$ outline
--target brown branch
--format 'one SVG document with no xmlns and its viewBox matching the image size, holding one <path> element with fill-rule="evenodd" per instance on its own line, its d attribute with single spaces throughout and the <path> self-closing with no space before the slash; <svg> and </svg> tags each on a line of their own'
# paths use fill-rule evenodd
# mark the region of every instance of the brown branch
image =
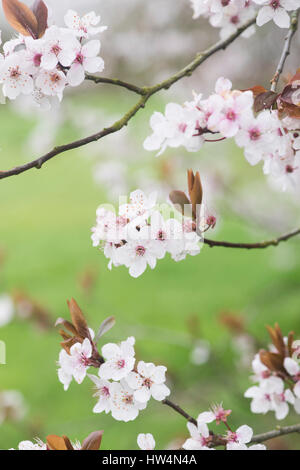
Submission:
<svg viewBox="0 0 300 470">
<path fill-rule="evenodd" d="M 279 429 L 274 430 L 264 433 L 253 436 L 251 443 L 260 443 L 274 438 L 293 433 L 300 433 L 300 424 L 290 426 L 282 427 L 277 428 Z"/>
<path fill-rule="evenodd" d="M 277 67 L 276 71 L 272 80 L 271 81 L 271 91 L 275 92 L 280 76 L 284 69 L 287 58 L 290 53 L 291 46 L 292 40 L 297 30 L 298 26 L 298 19 L 300 8 L 292 13 L 291 18 L 291 22 L 289 30 L 287 35 L 285 39 L 283 50 Z"/>
<path fill-rule="evenodd" d="M 169 400 L 167 399 L 165 399 L 161 402 L 164 404 L 168 406 L 185 418 L 188 421 L 192 423 L 197 426 L 197 420 L 189 415 L 180 407 Z"/>
<path fill-rule="evenodd" d="M 90 74 L 86 74 L 85 79 L 86 77 L 86 80 L 92 81 L 97 84 L 101 83 L 105 84 L 109 84 L 117 86 L 128 89 L 128 90 L 138 94 L 141 95 L 147 94 L 146 93 L 145 89 L 142 88 L 130 83 L 121 80 L 95 76 Z"/>
<path fill-rule="evenodd" d="M 262 249 L 266 248 L 270 246 L 278 246 L 282 242 L 286 241 L 300 234 L 300 229 L 296 229 L 296 230 L 272 240 L 255 243 L 235 243 L 223 241 L 217 241 L 208 239 L 204 239 L 204 243 L 211 247 L 223 247 L 228 248 L 249 249 L 247 250 L 254 249 Z"/>
<path fill-rule="evenodd" d="M 56 147 L 46 154 L 28 163 L 6 171 L 0 171 L 0 179 L 21 174 L 33 168 L 39 169 L 48 161 L 58 155 L 71 150 L 79 148 L 93 142 L 97 141 L 106 136 L 122 129 L 135 116 L 138 111 L 144 107 L 149 98 L 161 90 L 169 88 L 181 79 L 189 76 L 203 63 L 210 57 L 219 51 L 225 49 L 249 27 L 256 21 L 254 17 L 224 41 L 220 41 L 202 53 L 196 55 L 195 59 L 191 63 L 176 74 L 158 84 L 151 87 L 146 87 L 140 88 L 125 82 L 119 81 L 116 82 L 112 79 L 102 79 L 102 81 L 124 87 L 141 95 L 141 97 L 134 107 L 129 110 L 120 120 L 116 122 L 110 127 L 104 129 L 90 136 L 67 144 Z M 93 78 L 94 82 L 97 78 Z"/>
</svg>

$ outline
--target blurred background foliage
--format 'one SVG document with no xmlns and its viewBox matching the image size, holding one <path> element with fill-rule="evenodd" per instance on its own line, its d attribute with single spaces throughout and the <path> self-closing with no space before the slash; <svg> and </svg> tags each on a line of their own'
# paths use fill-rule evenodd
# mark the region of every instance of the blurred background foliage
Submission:
<svg viewBox="0 0 300 470">
<path fill-rule="evenodd" d="M 115 315 L 118 322 L 105 338 L 105 342 L 121 340 L 132 334 L 136 337 L 137 358 L 167 365 L 173 400 L 194 416 L 207 409 L 211 403 L 220 402 L 234 411 L 231 420 L 233 427 L 247 423 L 259 432 L 273 428 L 278 424 L 273 415 L 257 416 L 250 413 L 249 402 L 242 395 L 249 385 L 250 363 L 255 351 L 269 343 L 264 325 L 278 322 L 286 335 L 291 329 L 300 334 L 299 297 L 300 276 L 299 259 L 299 242 L 295 239 L 276 248 L 253 252 L 204 247 L 199 256 L 177 263 L 167 258 L 159 262 L 155 271 L 149 270 L 138 280 L 130 278 L 125 268 L 108 271 L 105 257 L 90 245 L 90 228 L 94 225 L 96 207 L 102 202 L 116 202 L 116 197 L 138 187 L 150 191 L 157 189 L 163 202 L 170 189 L 185 189 L 185 173 L 188 166 L 201 172 L 208 206 L 217 214 L 218 228 L 208 236 L 235 241 L 254 241 L 278 235 L 299 225 L 299 194 L 280 193 L 267 182 L 260 168 L 251 168 L 240 151 L 231 143 L 207 144 L 198 154 L 189 154 L 181 149 L 168 151 L 158 158 L 144 151 L 142 144 L 149 131 L 149 117 L 154 110 L 162 110 L 168 101 L 190 100 L 192 88 L 210 92 L 218 75 L 233 77 L 236 87 L 268 82 L 279 54 L 274 38 L 282 35 L 277 29 L 267 28 L 247 43 L 247 53 L 242 39 L 204 65 L 192 78 L 184 80 L 166 93 L 154 98 L 125 130 L 93 145 L 55 158 L 41 170 L 35 170 L 0 182 L 0 294 L 14 296 L 17 314 L 9 324 L 0 328 L 0 339 L 7 344 L 7 365 L 0 365 L 0 390 L 19 390 L 24 397 L 26 412 L 22 420 L 5 419 L 0 428 L 0 448 L 16 447 L 19 441 L 54 433 L 80 440 L 93 430 L 104 429 L 103 449 L 135 449 L 137 433 L 152 432 L 159 448 L 178 446 L 187 435 L 184 419 L 153 400 L 133 423 L 118 423 L 111 416 L 93 414 L 92 384 L 87 378 L 81 387 L 73 382 L 67 394 L 57 379 L 56 362 L 60 348 L 58 335 L 52 326 L 58 316 L 69 317 L 65 300 L 73 296 L 85 312 L 91 327 L 95 330 L 106 316 Z M 59 18 L 69 6 L 85 12 L 92 8 L 99 12 L 110 29 L 102 38 L 102 53 L 107 65 L 106 74 L 141 83 L 153 83 L 184 64 L 199 50 L 217 38 L 217 32 L 200 21 L 193 21 L 187 0 L 146 2 L 142 0 L 110 0 L 78 2 L 60 1 L 59 8 L 53 0 L 54 13 Z M 45 114 L 30 107 L 26 101 L 0 107 L 1 148 L 0 161 L 3 169 L 28 161 L 57 144 L 67 142 L 101 129 L 126 112 L 136 99 L 125 90 L 117 90 L 107 86 L 90 84 L 66 96 L 61 107 Z M 287 437 L 273 442 L 279 448 L 288 448 L 297 441 L 297 437 Z M 291 414 L 284 424 L 297 422 L 297 416 Z"/>
</svg>

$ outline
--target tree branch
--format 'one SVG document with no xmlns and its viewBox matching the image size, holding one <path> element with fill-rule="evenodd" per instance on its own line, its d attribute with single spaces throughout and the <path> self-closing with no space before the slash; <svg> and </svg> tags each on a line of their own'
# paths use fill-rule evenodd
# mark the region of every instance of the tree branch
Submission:
<svg viewBox="0 0 300 470">
<path fill-rule="evenodd" d="M 283 50 L 277 67 L 276 71 L 272 80 L 271 81 L 271 91 L 275 92 L 280 76 L 284 69 L 285 63 L 290 52 L 292 40 L 297 30 L 298 26 L 298 19 L 300 8 L 292 13 L 291 18 L 291 22 L 289 30 L 287 35 L 285 39 Z"/>
<path fill-rule="evenodd" d="M 274 430 L 264 433 L 253 436 L 251 443 L 260 443 L 274 438 L 293 433 L 300 433 L 300 424 L 290 426 L 282 427 L 277 428 L 279 429 Z"/>
<path fill-rule="evenodd" d="M 197 420 L 192 417 L 186 413 L 183 409 L 169 400 L 167 399 L 165 399 L 161 402 L 164 404 L 168 406 L 185 418 L 188 421 L 196 425 L 197 427 Z"/>
<path fill-rule="evenodd" d="M 217 52 L 224 49 L 232 43 L 237 38 L 249 27 L 256 21 L 254 17 L 224 41 L 220 41 L 202 53 L 196 55 L 195 59 L 191 63 L 174 75 L 160 83 L 151 87 L 146 87 L 140 88 L 134 85 L 114 79 L 107 79 L 89 76 L 89 80 L 112 84 L 124 87 L 141 95 L 141 97 L 134 107 L 129 110 L 120 120 L 116 122 L 110 127 L 104 129 L 90 136 L 67 144 L 56 147 L 46 154 L 28 163 L 6 171 L 0 171 L 0 180 L 23 173 L 33 168 L 39 169 L 48 161 L 60 154 L 86 145 L 99 140 L 104 137 L 120 130 L 133 118 L 140 109 L 144 108 L 149 98 L 161 90 L 170 88 L 174 83 L 178 82 L 182 78 L 190 76 L 200 65 Z"/>
<path fill-rule="evenodd" d="M 231 248 L 246 249 L 250 250 L 251 249 L 262 249 L 266 248 L 270 246 L 278 246 L 282 242 L 286 241 L 300 234 L 300 229 L 296 229 L 296 230 L 272 240 L 255 243 L 235 243 L 223 241 L 217 241 L 208 239 L 204 239 L 204 243 L 211 247 L 217 247 L 215 246 L 222 247 Z"/>
<path fill-rule="evenodd" d="M 125 88 L 131 91 L 140 95 L 145 95 L 146 91 L 142 88 L 135 85 L 118 79 L 114 79 L 96 76 L 90 74 L 86 74 L 85 79 L 86 77 L 86 80 L 92 81 L 97 84 L 101 83 L 105 84 L 109 84 Z"/>
</svg>

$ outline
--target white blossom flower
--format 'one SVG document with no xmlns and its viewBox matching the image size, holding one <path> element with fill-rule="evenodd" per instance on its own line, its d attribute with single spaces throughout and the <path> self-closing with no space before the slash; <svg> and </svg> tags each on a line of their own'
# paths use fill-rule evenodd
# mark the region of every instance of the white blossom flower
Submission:
<svg viewBox="0 0 300 470">
<path fill-rule="evenodd" d="M 139 434 L 137 438 L 137 442 L 140 449 L 143 450 L 154 450 L 156 444 L 153 435 L 149 433 L 145 434 Z"/>
<path fill-rule="evenodd" d="M 34 442 L 30 441 L 24 441 L 20 442 L 18 446 L 18 450 L 24 451 L 29 450 L 31 451 L 42 450 L 44 451 L 47 450 L 47 445 L 39 439 L 36 439 Z"/>
<path fill-rule="evenodd" d="M 44 37 L 41 61 L 40 65 L 43 69 L 48 70 L 52 70 L 59 64 L 64 67 L 68 67 L 72 64 L 76 57 L 76 51 L 78 48 L 78 42 L 74 35 L 71 31 L 65 30 L 54 25 L 46 30 Z"/>
<path fill-rule="evenodd" d="M 94 375 L 90 374 L 88 374 L 89 378 L 93 381 L 96 386 L 96 391 L 93 396 L 97 397 L 98 401 L 96 405 L 94 406 L 93 411 L 95 413 L 100 413 L 104 411 L 107 415 L 111 410 L 110 389 L 111 384 L 109 381 L 101 379 L 98 377 Z"/>
<path fill-rule="evenodd" d="M 36 87 L 41 90 L 44 95 L 51 96 L 57 96 L 61 101 L 63 92 L 67 83 L 66 77 L 63 72 L 59 71 L 56 68 L 52 70 L 41 70 L 38 75 L 36 79 Z"/>
<path fill-rule="evenodd" d="M 75 381 L 80 384 L 82 383 L 86 375 L 88 369 L 90 365 L 90 359 L 92 355 L 92 347 L 91 342 L 86 337 L 82 343 L 75 343 L 70 349 L 70 355 L 65 350 L 61 350 L 59 357 L 59 366 L 58 375 L 60 382 L 64 385 L 64 389 L 67 390 L 72 379 L 74 376 Z"/>
<path fill-rule="evenodd" d="M 232 451 L 235 450 L 253 450 L 257 451 L 262 450 L 267 450 L 266 446 L 261 444 L 257 444 L 247 447 L 246 444 L 236 443 L 232 442 L 226 445 L 226 450 Z"/>
<path fill-rule="evenodd" d="M 138 415 L 140 410 L 146 409 L 146 403 L 142 403 L 137 401 L 134 397 L 134 392 L 128 385 L 124 379 L 119 382 L 113 382 L 110 387 L 111 403 L 111 413 L 114 419 L 126 422 L 134 420 Z"/>
<path fill-rule="evenodd" d="M 31 75 L 31 70 L 30 66 L 24 59 L 22 54 L 18 53 L 14 53 L 14 54 L 7 56 L 4 60 L 0 68 L 0 81 L 3 85 L 3 94 L 7 97 L 12 100 L 16 99 L 20 94 L 28 95 L 32 93 L 34 84 Z"/>
<path fill-rule="evenodd" d="M 105 26 L 98 26 L 100 20 L 100 16 L 95 15 L 95 12 L 91 12 L 87 14 L 80 18 L 76 11 L 72 10 L 68 10 L 64 18 L 66 26 L 76 34 L 80 38 L 87 38 L 90 36 L 96 35 L 106 30 L 108 28 Z"/>
<path fill-rule="evenodd" d="M 135 399 L 143 403 L 148 402 L 152 396 L 156 400 L 161 401 L 170 395 L 170 390 L 165 384 L 166 379 L 165 374 L 167 369 L 163 366 L 156 366 L 152 363 L 145 363 L 144 361 L 140 361 L 137 366 L 137 372 L 130 372 L 126 378 L 128 385 L 134 390 L 134 395 Z"/>
<path fill-rule="evenodd" d="M 78 44 L 78 48 L 76 50 L 76 55 L 75 59 L 70 68 L 67 74 L 67 80 L 70 85 L 74 87 L 80 85 L 84 81 L 85 77 L 85 72 L 94 73 L 103 71 L 104 67 L 104 62 L 102 58 L 98 56 L 100 49 L 100 40 L 93 40 L 83 45 Z"/>
<path fill-rule="evenodd" d="M 287 12 L 288 11 L 296 10 L 299 6 L 299 0 L 254 0 L 255 3 L 262 6 L 258 13 L 257 20 L 257 25 L 261 26 L 270 21 L 273 20 L 278 27 L 282 28 L 289 28 L 290 24 L 290 18 Z"/>
<path fill-rule="evenodd" d="M 190 433 L 191 438 L 187 439 L 182 446 L 184 450 L 215 450 L 208 447 L 210 440 L 209 429 L 205 423 L 198 423 L 197 427 L 194 423 L 187 423 L 187 427 Z"/>
<path fill-rule="evenodd" d="M 134 366 L 135 360 L 135 353 L 134 348 L 135 340 L 133 337 L 129 337 L 126 341 L 124 341 L 119 345 L 112 343 L 105 344 L 102 348 L 102 355 L 106 362 L 100 366 L 99 371 L 99 377 L 106 380 L 111 380 L 118 381 L 122 379 L 128 375 L 132 370 Z"/>
</svg>

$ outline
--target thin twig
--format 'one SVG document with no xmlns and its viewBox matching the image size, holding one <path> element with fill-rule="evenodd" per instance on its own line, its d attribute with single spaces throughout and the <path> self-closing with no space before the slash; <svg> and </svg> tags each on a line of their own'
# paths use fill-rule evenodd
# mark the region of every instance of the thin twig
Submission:
<svg viewBox="0 0 300 470">
<path fill-rule="evenodd" d="M 217 241 L 208 239 L 204 239 L 204 243 L 211 247 L 224 247 L 228 248 L 249 249 L 247 250 L 254 249 L 263 249 L 272 246 L 278 246 L 282 242 L 286 241 L 300 234 L 300 229 L 296 229 L 296 230 L 272 240 L 265 241 L 256 243 L 235 243 L 223 241 Z"/>
<path fill-rule="evenodd" d="M 292 13 L 291 18 L 291 22 L 289 30 L 287 35 L 285 39 L 283 50 L 277 67 L 276 71 L 272 80 L 271 81 L 271 91 L 275 92 L 280 76 L 284 69 L 285 63 L 290 52 L 292 40 L 297 30 L 298 26 L 298 19 L 300 8 Z"/>
<path fill-rule="evenodd" d="M 279 428 L 275 430 L 253 436 L 251 443 L 259 443 L 264 442 L 271 439 L 285 435 L 293 433 L 300 433 L 300 424 L 289 426 Z"/>
<path fill-rule="evenodd" d="M 114 79 L 96 76 L 88 74 L 85 75 L 86 80 L 92 81 L 97 84 L 101 83 L 105 84 L 109 84 L 125 88 L 131 91 L 140 95 L 142 95 L 146 94 L 145 90 L 142 88 L 135 85 L 118 79 Z"/>
<path fill-rule="evenodd" d="M 196 419 L 187 414 L 183 409 L 169 400 L 167 399 L 165 399 L 161 402 L 164 404 L 168 406 L 185 418 L 188 421 L 196 425 L 197 427 L 197 423 Z"/>
<path fill-rule="evenodd" d="M 71 150 L 79 148 L 93 142 L 97 141 L 106 136 L 122 129 L 135 116 L 138 111 L 144 107 L 149 98 L 161 90 L 170 88 L 175 83 L 181 79 L 189 76 L 204 62 L 218 51 L 225 49 L 249 27 L 256 21 L 254 17 L 224 41 L 220 41 L 202 53 L 197 55 L 190 64 L 174 75 L 160 83 L 151 87 L 145 87 L 141 88 L 119 81 L 118 85 L 125 87 L 142 95 L 140 99 L 120 120 L 116 122 L 110 127 L 104 129 L 99 132 L 85 138 L 63 145 L 56 147 L 46 154 L 28 163 L 6 171 L 0 171 L 0 179 L 2 179 L 21 174 L 33 168 L 39 169 L 48 161 L 58 155 Z M 112 79 L 107 79 L 111 83 Z"/>
</svg>

